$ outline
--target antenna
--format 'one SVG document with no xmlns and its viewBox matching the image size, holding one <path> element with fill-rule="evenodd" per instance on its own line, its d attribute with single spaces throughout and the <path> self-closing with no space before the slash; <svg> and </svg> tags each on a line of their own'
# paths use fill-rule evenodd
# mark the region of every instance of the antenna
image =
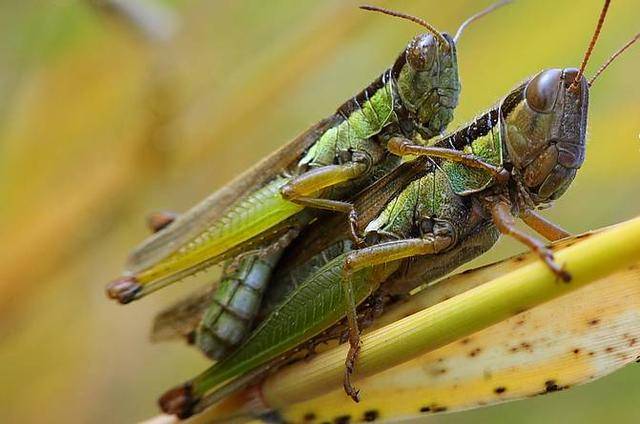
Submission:
<svg viewBox="0 0 640 424">
<path fill-rule="evenodd" d="M 498 2 L 479 12 L 473 15 L 464 21 L 459 27 L 453 39 L 455 44 L 457 44 L 460 37 L 468 25 L 480 18 L 501 7 L 507 4 L 512 2 L 512 0 L 503 0 Z"/>
<path fill-rule="evenodd" d="M 400 12 L 394 11 L 387 9 L 382 8 L 375 6 L 363 5 L 358 8 L 365 10 L 377 12 L 392 16 L 411 21 L 427 29 L 438 41 L 442 45 L 448 47 L 448 42 L 444 36 L 432 26 L 424 20 L 420 18 Z"/>
<path fill-rule="evenodd" d="M 578 83 L 583 75 L 588 61 L 590 57 L 594 47 L 597 41 L 605 19 L 611 0 L 605 0 L 605 3 L 599 17 L 594 34 L 590 42 L 584 57 L 578 73 L 569 88 L 569 89 L 573 89 L 577 88 Z"/>
<path fill-rule="evenodd" d="M 640 39 L 640 33 L 638 33 L 624 45 L 613 54 L 598 70 L 588 82 L 589 87 L 591 87 L 595 81 L 608 67 L 612 62 L 628 48 L 633 44 Z"/>
</svg>

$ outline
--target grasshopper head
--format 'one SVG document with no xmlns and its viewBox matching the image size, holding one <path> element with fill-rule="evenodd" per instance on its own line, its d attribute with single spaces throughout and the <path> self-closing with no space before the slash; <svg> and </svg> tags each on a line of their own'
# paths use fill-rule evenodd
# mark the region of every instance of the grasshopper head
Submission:
<svg viewBox="0 0 640 424">
<path fill-rule="evenodd" d="M 412 114 L 417 125 L 423 136 L 430 138 L 442 132 L 453 118 L 453 110 L 457 106 L 460 90 L 455 42 L 447 33 L 438 34 L 424 33 L 413 38 L 408 45 L 404 52 L 404 63 L 399 71 L 396 80 L 400 99 L 404 107 Z"/>
<path fill-rule="evenodd" d="M 557 69 L 543 70 L 527 82 L 517 92 L 520 98 L 510 111 L 502 114 L 503 123 L 502 129 L 508 160 L 513 165 L 513 172 L 533 202 L 537 205 L 550 202 L 558 198 L 566 191 L 584 160 L 589 87 L 586 78 L 575 68 Z"/>
<path fill-rule="evenodd" d="M 361 9 L 378 12 L 411 21 L 425 28 L 428 31 L 413 38 L 393 67 L 393 76 L 396 81 L 401 104 L 408 112 L 413 123 L 424 138 L 427 139 L 442 133 L 453 117 L 453 110 L 457 105 L 461 87 L 458 75 L 456 44 L 464 30 L 473 22 L 512 0 L 502 0 L 470 17 L 461 24 L 454 37 L 440 32 L 424 20 L 407 14 L 374 6 L 361 6 Z"/>
<path fill-rule="evenodd" d="M 589 90 L 598 76 L 626 49 L 640 38 L 639 33 L 610 57 L 588 82 L 583 74 L 603 25 L 611 0 L 605 0 L 593 35 L 584 56 L 580 68 L 550 69 L 541 72 L 528 81 L 506 98 L 501 106 L 501 133 L 508 157 L 506 161 L 511 163 L 520 192 L 524 191 L 535 206 L 548 203 L 558 198 L 566 191 L 584 160 Z"/>
</svg>

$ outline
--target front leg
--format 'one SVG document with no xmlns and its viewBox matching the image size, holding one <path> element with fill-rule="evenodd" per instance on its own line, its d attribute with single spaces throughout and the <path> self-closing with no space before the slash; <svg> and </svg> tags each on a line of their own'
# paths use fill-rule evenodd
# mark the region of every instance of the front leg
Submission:
<svg viewBox="0 0 640 424">
<path fill-rule="evenodd" d="M 349 328 L 349 342 L 350 346 L 345 363 L 344 390 L 354 401 L 359 402 L 359 391 L 351 384 L 351 377 L 360 348 L 360 333 L 357 320 L 356 304 L 354 296 L 353 279 L 354 272 L 366 268 L 414 256 L 436 254 L 448 248 L 454 243 L 455 237 L 451 234 L 444 234 L 440 233 L 436 235 L 431 234 L 423 238 L 400 240 L 382 243 L 349 253 L 346 258 L 344 268 L 344 276 L 342 280 L 344 287 L 347 319 Z"/>
<path fill-rule="evenodd" d="M 458 150 L 438 147 L 418 145 L 405 138 L 399 137 L 393 137 L 388 141 L 387 149 L 392 153 L 399 156 L 413 155 L 416 156 L 425 156 L 439 158 L 464 165 L 469 167 L 483 170 L 489 173 L 500 184 L 506 183 L 510 177 L 509 172 L 504 168 L 495 166 L 472 154 L 468 154 Z"/>
<path fill-rule="evenodd" d="M 511 213 L 511 205 L 505 201 L 500 200 L 498 201 L 487 201 L 488 208 L 491 214 L 492 219 L 497 228 L 502 234 L 509 235 L 527 246 L 540 257 L 553 273 L 559 278 L 566 282 L 571 281 L 571 275 L 558 264 L 554 260 L 552 251 L 539 240 L 525 233 L 516 227 L 514 218 Z"/>
<path fill-rule="evenodd" d="M 530 209 L 525 209 L 520 215 L 520 217 L 525 224 L 538 233 L 550 241 L 556 241 L 571 236 L 571 234 L 557 225 L 543 217 L 535 211 Z"/>
</svg>

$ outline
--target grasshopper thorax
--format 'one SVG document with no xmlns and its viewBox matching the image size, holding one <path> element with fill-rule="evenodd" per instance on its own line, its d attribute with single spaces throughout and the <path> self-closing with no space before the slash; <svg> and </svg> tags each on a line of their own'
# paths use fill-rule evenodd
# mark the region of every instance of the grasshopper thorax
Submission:
<svg viewBox="0 0 640 424">
<path fill-rule="evenodd" d="M 453 109 L 457 106 L 460 90 L 455 42 L 448 34 L 442 33 L 437 37 L 430 33 L 424 33 L 413 38 L 409 43 L 397 64 L 399 69 L 396 69 L 396 81 L 401 104 L 413 116 L 415 124 L 423 137 L 430 138 L 438 134 L 453 119 Z"/>
<path fill-rule="evenodd" d="M 503 103 L 502 125 L 503 137 L 509 162 L 513 168 L 512 172 L 520 187 L 536 206 L 550 202 L 558 198 L 566 191 L 584 160 L 589 87 L 583 75 L 575 85 L 574 80 L 580 74 L 576 68 L 556 69 L 543 70 L 524 84 L 517 92 L 521 96 L 510 111 L 506 111 Z"/>
</svg>

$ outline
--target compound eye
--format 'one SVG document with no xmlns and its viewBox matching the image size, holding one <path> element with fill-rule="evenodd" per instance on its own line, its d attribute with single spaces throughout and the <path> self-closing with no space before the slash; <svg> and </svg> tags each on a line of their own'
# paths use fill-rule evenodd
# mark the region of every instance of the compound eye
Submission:
<svg viewBox="0 0 640 424">
<path fill-rule="evenodd" d="M 420 34 L 412 40 L 407 48 L 406 57 L 407 61 L 412 68 L 417 71 L 424 71 L 430 69 L 435 61 L 437 50 L 437 42 L 432 34 Z"/>
<path fill-rule="evenodd" d="M 528 83 L 525 92 L 525 98 L 528 105 L 537 112 L 543 113 L 550 112 L 553 108 L 556 102 L 560 88 L 562 73 L 561 69 L 552 69 L 541 72 Z"/>
</svg>

